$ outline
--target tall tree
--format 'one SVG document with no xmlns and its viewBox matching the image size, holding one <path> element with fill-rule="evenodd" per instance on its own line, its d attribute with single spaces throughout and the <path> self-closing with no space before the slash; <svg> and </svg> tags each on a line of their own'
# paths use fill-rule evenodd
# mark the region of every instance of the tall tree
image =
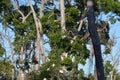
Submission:
<svg viewBox="0 0 120 80">
<path fill-rule="evenodd" d="M 87 0 L 88 14 L 87 12 L 88 24 L 88 29 L 90 33 L 90 36 L 92 40 L 94 50 L 95 58 L 95 65 L 96 67 L 98 80 L 105 80 L 104 74 L 104 70 L 102 56 L 101 52 L 100 41 L 97 30 L 95 23 L 94 7 L 94 5 L 93 0 Z"/>
</svg>

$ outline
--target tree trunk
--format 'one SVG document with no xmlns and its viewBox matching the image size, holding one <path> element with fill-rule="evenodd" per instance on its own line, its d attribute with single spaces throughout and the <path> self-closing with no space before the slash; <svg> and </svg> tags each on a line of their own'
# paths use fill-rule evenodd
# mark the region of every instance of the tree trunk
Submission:
<svg viewBox="0 0 120 80">
<path fill-rule="evenodd" d="M 37 45 L 36 48 L 37 46 L 35 56 L 38 62 L 39 63 L 40 61 L 40 52 L 42 56 L 42 62 L 45 63 L 45 57 L 44 53 L 43 40 L 43 36 L 42 25 L 39 19 L 37 18 L 36 13 L 34 9 L 30 0 L 28 0 L 29 4 L 30 4 L 30 8 L 31 8 L 34 20 L 36 26 L 37 36 L 37 40 L 36 41 Z M 36 70 L 38 70 L 39 66 L 39 64 L 38 64 L 35 65 Z"/>
<path fill-rule="evenodd" d="M 93 5 L 93 0 L 87 0 L 88 14 L 87 12 L 88 22 L 88 29 L 90 33 L 90 36 L 92 40 L 94 50 L 95 58 L 95 65 L 96 67 L 98 80 L 105 80 L 104 75 L 104 70 L 103 63 L 101 62 L 103 62 L 101 53 L 100 40 L 98 36 L 97 28 L 96 27 L 95 23 L 95 19 Z"/>
<path fill-rule="evenodd" d="M 98 80 L 97 71 L 95 66 L 94 71 L 94 80 Z"/>
<path fill-rule="evenodd" d="M 90 53 L 90 61 L 93 65 L 93 62 L 94 50 L 92 41 L 90 39 L 90 44 L 91 48 Z M 98 80 L 96 68 L 96 66 L 94 66 L 94 80 Z"/>
<path fill-rule="evenodd" d="M 15 76 L 15 72 L 14 65 L 14 53 L 12 47 L 12 45 L 10 45 L 12 56 L 12 67 L 13 65 L 12 72 L 12 80 L 14 80 Z"/>
<path fill-rule="evenodd" d="M 18 78 L 18 80 L 25 80 L 25 74 L 21 68 L 19 71 Z M 21 46 L 20 55 L 19 54 L 20 58 L 19 57 L 20 61 L 19 65 L 22 67 L 23 67 L 23 63 L 20 62 L 23 61 L 23 46 Z"/>
<path fill-rule="evenodd" d="M 42 18 L 43 14 L 44 7 L 45 1 L 46 0 L 42 0 L 41 8 L 40 9 L 40 13 L 39 17 Z"/>
<path fill-rule="evenodd" d="M 65 22 L 65 11 L 64 0 L 60 0 L 60 8 L 61 18 L 61 22 L 62 34 L 63 36 L 65 29 L 66 31 L 66 29 L 65 25 L 66 27 Z"/>
</svg>

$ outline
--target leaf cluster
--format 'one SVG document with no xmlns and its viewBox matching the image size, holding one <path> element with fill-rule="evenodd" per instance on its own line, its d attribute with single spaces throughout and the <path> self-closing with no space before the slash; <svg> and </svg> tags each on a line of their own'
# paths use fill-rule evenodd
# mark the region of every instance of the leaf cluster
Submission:
<svg viewBox="0 0 120 80">
<path fill-rule="evenodd" d="M 10 63 L 11 62 L 6 61 L 2 60 L 4 61 L 0 61 L 0 75 L 3 75 L 4 74 L 8 79 L 9 80 L 9 77 L 11 79 L 12 72 L 11 74 L 13 67 Z"/>
<path fill-rule="evenodd" d="M 0 57 L 2 57 L 5 52 L 6 52 L 4 48 L 3 48 L 1 44 L 0 45 Z"/>
<path fill-rule="evenodd" d="M 120 11 L 119 7 L 120 9 L 120 4 L 119 0 L 113 0 L 115 1 L 111 0 L 101 0 L 101 4 L 102 10 L 103 11 L 106 13 L 110 12 L 117 13 L 115 14 L 120 15 Z"/>
</svg>

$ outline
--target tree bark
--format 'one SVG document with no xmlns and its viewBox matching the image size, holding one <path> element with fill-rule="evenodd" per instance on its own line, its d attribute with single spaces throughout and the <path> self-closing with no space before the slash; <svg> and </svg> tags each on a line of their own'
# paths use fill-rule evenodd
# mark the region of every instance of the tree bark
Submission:
<svg viewBox="0 0 120 80">
<path fill-rule="evenodd" d="M 24 55 L 23 46 L 22 45 L 20 50 L 20 54 L 19 54 L 19 66 L 23 67 L 23 62 L 22 62 L 23 61 L 23 55 Z M 18 76 L 17 76 L 18 80 L 25 80 L 25 74 L 22 69 L 21 69 L 18 71 Z M 22 62 L 22 63 L 21 63 Z"/>
<path fill-rule="evenodd" d="M 46 0 L 42 0 L 41 8 L 40 9 L 40 13 L 39 17 L 42 18 L 43 14 L 44 7 L 45 1 Z"/>
<path fill-rule="evenodd" d="M 44 53 L 43 40 L 43 36 L 42 25 L 39 19 L 38 19 L 35 11 L 30 0 L 28 0 L 30 7 L 32 11 L 33 16 L 36 27 L 37 35 L 37 40 L 36 41 L 37 45 L 36 48 L 37 46 L 35 56 L 38 62 L 40 62 L 40 52 L 42 56 L 42 62 L 45 63 L 45 57 Z M 36 70 L 38 70 L 39 66 L 39 64 L 36 64 L 35 67 Z"/>
<path fill-rule="evenodd" d="M 62 34 L 63 36 L 65 29 L 66 31 L 65 19 L 65 11 L 64 0 L 60 0 L 60 8 L 61 18 L 61 22 Z"/>
<path fill-rule="evenodd" d="M 94 50 L 95 58 L 95 65 L 96 67 L 98 80 L 105 80 L 104 73 L 104 69 L 103 65 L 102 61 L 103 63 L 101 52 L 100 41 L 97 30 L 95 23 L 95 19 L 93 5 L 93 0 L 87 0 L 88 14 L 87 12 L 88 24 L 88 29 L 90 33 L 90 36 L 92 40 Z"/>
</svg>

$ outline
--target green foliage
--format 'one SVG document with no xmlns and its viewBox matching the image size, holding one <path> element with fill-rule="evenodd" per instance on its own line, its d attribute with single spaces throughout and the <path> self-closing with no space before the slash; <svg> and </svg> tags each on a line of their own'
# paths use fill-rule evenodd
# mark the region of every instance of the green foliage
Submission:
<svg viewBox="0 0 120 80">
<path fill-rule="evenodd" d="M 1 0 L 0 3 L 0 13 L 1 17 L 0 18 L 0 22 L 4 25 L 2 26 L 6 27 L 10 24 L 11 24 L 12 17 L 12 13 L 13 5 L 12 5 L 10 0 Z"/>
<path fill-rule="evenodd" d="M 25 5 L 22 5 L 18 8 L 25 14 L 23 15 L 27 15 L 30 10 L 30 7 Z"/>
<path fill-rule="evenodd" d="M 60 64 L 60 53 L 63 51 L 60 49 L 56 49 L 52 50 L 49 54 L 48 58 L 51 60 L 49 61 L 55 64 Z"/>
<path fill-rule="evenodd" d="M 49 55 L 48 61 L 40 67 L 39 72 L 33 72 L 28 75 L 32 77 L 32 80 L 39 80 L 37 79 L 43 80 L 45 78 L 50 79 L 57 75 L 57 73 L 58 73 L 61 66 L 60 54 L 58 54 L 62 51 L 58 49 L 59 50 L 55 50 L 51 51 L 51 53 Z"/>
<path fill-rule="evenodd" d="M 116 80 L 119 80 L 120 78 L 120 74 L 116 74 Z"/>
<path fill-rule="evenodd" d="M 8 7 L 11 7 L 12 6 L 10 0 L 3 0 L 0 2 L 4 4 Z"/>
<path fill-rule="evenodd" d="M 104 53 L 105 54 L 110 54 L 111 52 L 111 48 L 114 46 L 114 42 L 111 40 L 109 40 L 107 44 L 109 46 L 106 46 Z"/>
<path fill-rule="evenodd" d="M 11 8 L 12 8 L 12 6 L 10 0 L 1 0 L 0 5 L 1 5 L 0 9 L 0 13 L 2 13 L 2 11 L 7 10 Z"/>
<path fill-rule="evenodd" d="M 72 48 L 73 46 L 73 51 L 79 52 L 82 53 L 86 53 L 86 49 L 85 51 L 86 47 L 85 42 L 78 37 L 75 41 L 74 43 L 73 41 Z"/>
<path fill-rule="evenodd" d="M 116 22 L 116 18 L 115 20 L 114 16 L 110 18 L 110 20 L 111 24 L 117 23 Z"/>
<path fill-rule="evenodd" d="M 79 57 L 79 60 L 80 58 L 80 57 L 84 59 L 88 58 L 89 56 L 89 52 L 86 47 L 85 41 L 80 39 L 79 36 L 74 43 L 73 41 L 71 53 Z M 82 60 L 80 60 L 80 61 L 81 61 Z"/>
<path fill-rule="evenodd" d="M 53 12 L 55 11 L 46 11 L 44 14 L 44 15 L 41 20 L 43 28 L 43 31 L 44 33 L 49 35 L 51 31 L 52 32 L 54 32 L 52 33 L 59 31 L 60 31 L 60 23 L 59 22 L 55 22 L 56 13 Z"/>
<path fill-rule="evenodd" d="M 72 70 L 73 64 L 72 59 L 69 57 L 65 58 L 62 62 L 61 60 L 61 65 L 64 66 L 66 66 L 67 70 L 70 71 Z"/>
<path fill-rule="evenodd" d="M 35 71 L 34 71 L 30 72 L 30 73 L 26 75 L 27 79 L 28 80 L 38 80 L 39 78 L 39 72 Z"/>
<path fill-rule="evenodd" d="M 105 44 L 108 43 L 109 37 L 109 32 L 102 32 L 101 35 L 101 44 Z"/>
<path fill-rule="evenodd" d="M 105 44 L 107 44 L 109 39 L 110 39 L 109 34 L 109 32 L 110 28 L 108 27 L 110 27 L 108 23 L 109 22 L 99 20 L 97 24 L 96 22 L 96 24 L 98 31 L 99 36 L 101 44 L 107 45 Z"/>
<path fill-rule="evenodd" d="M 110 49 L 108 48 L 106 48 L 104 52 L 104 54 L 110 54 Z"/>
<path fill-rule="evenodd" d="M 75 23 L 79 20 L 80 14 L 79 8 L 78 10 L 76 7 L 75 7 L 70 7 L 66 9 L 66 26 L 72 27 L 76 25 L 78 23 Z"/>
<path fill-rule="evenodd" d="M 3 74 L 4 74 L 9 78 L 7 79 L 11 78 L 12 72 L 13 67 L 10 62 L 6 61 L 2 60 L 4 61 L 0 61 L 0 75 Z"/>
<path fill-rule="evenodd" d="M 119 0 L 114 0 L 116 1 L 110 0 L 101 0 L 101 4 L 102 10 L 106 13 L 111 12 L 109 11 L 116 13 L 118 15 L 120 15 L 120 11 L 119 7 L 120 9 L 120 4 Z"/>
<path fill-rule="evenodd" d="M 114 67 L 112 66 L 110 61 L 107 61 L 104 66 L 105 70 L 105 75 L 109 75 L 111 71 L 112 71 Z"/>
<path fill-rule="evenodd" d="M 21 52 L 20 51 L 21 46 L 27 46 L 28 45 L 36 39 L 36 34 L 35 23 L 34 25 L 33 20 L 31 16 L 30 16 L 27 21 L 23 23 L 19 20 L 15 19 L 13 19 L 13 21 L 15 32 L 15 39 L 13 43 L 15 47 L 14 49 L 16 52 L 17 53 Z"/>
<path fill-rule="evenodd" d="M 0 57 L 2 57 L 5 52 L 6 52 L 4 48 L 3 48 L 1 44 L 0 45 Z"/>
<path fill-rule="evenodd" d="M 86 5 L 86 0 L 75 0 L 76 4 L 77 2 L 76 6 L 77 6 L 79 10 L 84 11 L 84 9 Z"/>
</svg>

